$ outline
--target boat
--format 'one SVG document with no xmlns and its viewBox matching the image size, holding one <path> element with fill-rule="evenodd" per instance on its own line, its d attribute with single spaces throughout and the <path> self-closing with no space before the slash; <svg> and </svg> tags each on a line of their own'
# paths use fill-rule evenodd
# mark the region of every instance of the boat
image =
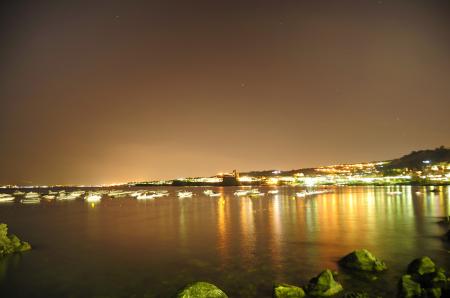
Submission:
<svg viewBox="0 0 450 298">
<path fill-rule="evenodd" d="M 247 196 L 249 194 L 250 190 L 238 190 L 234 192 L 234 195 L 237 196 Z"/>
<path fill-rule="evenodd" d="M 76 197 L 76 198 L 80 197 L 85 194 L 85 191 L 74 191 L 70 193 L 70 195 Z"/>
<path fill-rule="evenodd" d="M 306 192 L 304 191 L 300 192 L 297 192 L 296 195 L 298 197 L 306 197 Z"/>
<path fill-rule="evenodd" d="M 401 195 L 402 193 L 402 191 L 389 191 L 385 194 L 390 195 Z"/>
<path fill-rule="evenodd" d="M 102 196 L 100 194 L 94 193 L 89 193 L 89 194 L 85 196 L 85 200 L 88 202 L 99 202 L 101 200 Z"/>
<path fill-rule="evenodd" d="M 24 197 L 25 199 L 38 198 L 39 198 L 40 194 L 36 192 L 29 192 L 25 194 Z"/>
<path fill-rule="evenodd" d="M 131 197 L 136 197 L 142 194 L 144 192 L 142 191 L 136 191 L 130 194 Z"/>
<path fill-rule="evenodd" d="M 52 200 L 56 198 L 56 195 L 52 194 L 47 194 L 49 195 L 43 195 L 42 198 L 48 200 Z"/>
<path fill-rule="evenodd" d="M 278 194 L 279 192 L 280 191 L 276 189 L 274 190 L 270 190 L 269 189 L 268 194 Z"/>
<path fill-rule="evenodd" d="M 73 200 L 77 199 L 77 197 L 70 194 L 63 193 L 59 193 L 57 197 L 55 198 L 58 200 Z"/>
<path fill-rule="evenodd" d="M 24 204 L 36 204 L 40 203 L 40 199 L 41 200 L 39 197 L 33 197 L 29 198 L 25 198 L 20 200 L 21 203 Z"/>
<path fill-rule="evenodd" d="M 13 195 L 18 196 L 23 195 L 26 193 L 18 190 L 14 192 Z"/>
<path fill-rule="evenodd" d="M 249 191 L 248 195 L 252 197 L 258 197 L 263 196 L 266 194 L 262 192 L 261 192 L 257 189 L 253 189 Z"/>
<path fill-rule="evenodd" d="M 211 197 L 217 197 L 221 196 L 221 193 L 215 192 L 212 190 L 205 190 L 203 193 L 208 196 Z"/>
<path fill-rule="evenodd" d="M 127 191 L 117 190 L 113 190 L 108 193 L 109 198 L 110 197 L 115 198 L 120 198 L 128 196 L 131 192 Z"/>
<path fill-rule="evenodd" d="M 305 191 L 297 192 L 296 195 L 298 197 L 304 197 L 314 195 L 322 194 L 330 192 L 329 190 L 314 190 L 310 191 L 304 190 Z"/>
<path fill-rule="evenodd" d="M 0 194 L 0 203 L 9 202 L 10 202 L 14 201 L 15 197 L 9 194 Z"/>
<path fill-rule="evenodd" d="M 192 197 L 193 195 L 193 193 L 188 191 L 181 191 L 177 193 L 177 196 L 180 198 L 185 198 Z"/>
<path fill-rule="evenodd" d="M 76 191 L 68 193 L 67 193 L 64 191 L 60 191 L 57 197 L 55 198 L 58 200 L 74 200 L 81 197 L 84 193 L 85 195 L 85 191 Z"/>
<path fill-rule="evenodd" d="M 142 193 L 135 198 L 138 200 L 142 200 L 155 199 L 156 197 L 154 193 Z"/>
</svg>

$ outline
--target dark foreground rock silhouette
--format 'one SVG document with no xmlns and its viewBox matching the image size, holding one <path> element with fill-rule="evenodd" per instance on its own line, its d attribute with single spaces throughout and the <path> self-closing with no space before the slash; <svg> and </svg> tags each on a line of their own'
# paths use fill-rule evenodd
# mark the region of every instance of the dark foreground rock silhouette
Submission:
<svg viewBox="0 0 450 298">
<path fill-rule="evenodd" d="M 425 256 L 414 260 L 408 265 L 407 273 L 401 277 L 399 284 L 399 296 L 407 298 L 412 297 L 449 297 L 450 294 L 448 286 L 449 282 L 444 269 L 438 268 L 432 260 L 429 257 Z"/>
<path fill-rule="evenodd" d="M 334 280 L 333 274 L 332 274 L 331 270 L 327 269 L 322 272 L 315 278 L 311 279 L 307 287 L 307 295 L 312 296 L 325 297 L 334 295 L 342 291 L 343 289 L 342 285 Z"/>
<path fill-rule="evenodd" d="M 0 257 L 3 257 L 10 254 L 27 251 L 31 249 L 31 245 L 28 243 L 20 240 L 17 236 L 13 235 L 8 235 L 8 228 L 6 224 L 2 223 L 1 225 L 0 223 Z"/>
</svg>

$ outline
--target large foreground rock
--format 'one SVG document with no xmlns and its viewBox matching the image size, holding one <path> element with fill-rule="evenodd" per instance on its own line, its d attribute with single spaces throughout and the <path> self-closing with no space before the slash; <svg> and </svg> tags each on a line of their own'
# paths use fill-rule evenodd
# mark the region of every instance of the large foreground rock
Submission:
<svg viewBox="0 0 450 298">
<path fill-rule="evenodd" d="M 450 293 L 448 291 L 448 279 L 444 269 L 436 267 L 435 263 L 428 257 L 423 257 L 413 260 L 409 265 L 407 271 L 408 274 L 402 276 L 399 285 L 399 296 L 408 298 L 411 297 L 424 297 L 429 298 L 448 297 Z"/>
<path fill-rule="evenodd" d="M 372 253 L 365 249 L 356 250 L 342 258 L 339 262 L 340 265 L 347 268 L 365 271 L 379 272 L 387 269 L 386 264 L 382 261 L 378 260 Z"/>
<path fill-rule="evenodd" d="M 319 275 L 311 280 L 308 285 L 307 290 L 307 294 L 313 296 L 322 296 L 322 297 L 335 295 L 343 290 L 343 288 L 341 284 L 335 281 L 332 272 L 328 269 L 319 274 Z"/>
<path fill-rule="evenodd" d="M 408 266 L 407 272 L 410 274 L 416 274 L 421 276 L 428 273 L 432 273 L 436 271 L 436 267 L 434 263 L 429 257 L 426 256 L 413 260 Z"/>
<path fill-rule="evenodd" d="M 179 298 L 227 298 L 228 296 L 220 289 L 214 285 L 206 282 L 198 282 L 191 284 L 184 288 L 177 296 Z"/>
<path fill-rule="evenodd" d="M 420 284 L 414 280 L 413 279 L 411 275 L 403 275 L 400 281 L 399 288 L 400 286 L 400 297 L 408 298 L 417 297 L 421 297 L 422 293 L 422 289 Z"/>
<path fill-rule="evenodd" d="M 2 257 L 13 253 L 26 251 L 31 249 L 31 247 L 29 243 L 20 240 L 17 236 L 13 235 L 8 235 L 8 228 L 6 224 L 0 224 L 0 257 Z"/>
<path fill-rule="evenodd" d="M 305 294 L 304 290 L 300 287 L 284 284 L 277 284 L 279 285 L 275 285 L 273 295 L 274 298 L 302 298 L 306 295 Z"/>
</svg>

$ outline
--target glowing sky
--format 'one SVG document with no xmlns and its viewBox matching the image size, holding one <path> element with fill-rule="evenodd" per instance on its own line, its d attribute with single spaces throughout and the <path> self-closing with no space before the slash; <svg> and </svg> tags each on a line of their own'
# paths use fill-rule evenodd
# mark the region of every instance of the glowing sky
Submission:
<svg viewBox="0 0 450 298">
<path fill-rule="evenodd" d="M 68 183 L 101 183 L 207 175 L 229 170 L 288 169 L 346 162 L 357 162 L 394 158 L 414 150 L 450 144 L 450 11 L 448 1 L 237 1 L 69 1 L 3 1 L 0 8 L 0 183 L 39 184 Z"/>
</svg>

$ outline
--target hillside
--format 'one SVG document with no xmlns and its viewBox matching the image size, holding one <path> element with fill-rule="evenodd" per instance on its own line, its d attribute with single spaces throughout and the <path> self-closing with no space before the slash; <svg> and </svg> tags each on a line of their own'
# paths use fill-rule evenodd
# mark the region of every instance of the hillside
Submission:
<svg viewBox="0 0 450 298">
<path fill-rule="evenodd" d="M 450 162 L 450 149 L 442 146 L 433 150 L 426 150 L 414 151 L 397 159 L 392 160 L 389 164 L 385 165 L 385 169 L 394 169 L 403 168 L 416 169 L 420 169 L 429 164 L 433 164 L 443 162 Z"/>
<path fill-rule="evenodd" d="M 443 146 L 434 149 L 414 151 L 410 153 L 399 158 L 391 160 L 381 168 L 377 168 L 384 172 L 389 170 L 396 169 L 406 168 L 411 169 L 420 169 L 427 165 L 432 164 L 443 162 L 450 162 L 450 149 Z M 244 172 L 240 175 L 257 176 L 265 176 L 267 177 L 279 175 L 292 175 L 296 173 L 302 173 L 308 175 L 317 173 L 316 168 L 305 168 L 303 169 L 299 169 L 284 171 L 278 174 L 273 173 L 273 170 L 268 170 L 256 171 Z"/>
</svg>

